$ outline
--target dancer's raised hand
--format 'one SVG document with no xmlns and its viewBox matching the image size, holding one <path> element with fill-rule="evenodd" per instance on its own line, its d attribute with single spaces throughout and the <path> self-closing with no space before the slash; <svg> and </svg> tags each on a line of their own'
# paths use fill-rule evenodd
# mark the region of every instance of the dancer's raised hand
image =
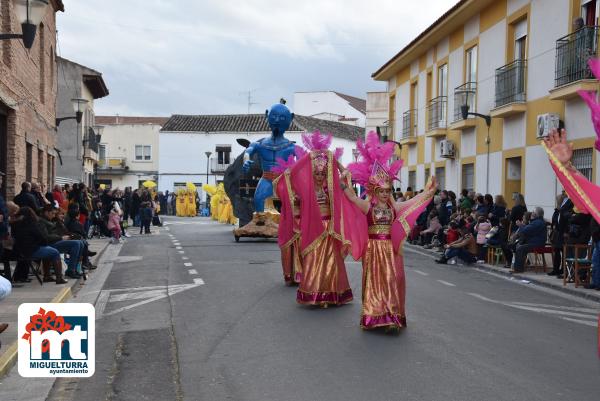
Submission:
<svg viewBox="0 0 600 401">
<path fill-rule="evenodd" d="M 559 132 L 555 129 L 553 129 L 548 136 L 543 140 L 548 148 L 559 161 L 564 164 L 568 163 L 571 159 L 573 154 L 573 145 L 567 142 L 567 132 L 563 129 Z"/>
</svg>

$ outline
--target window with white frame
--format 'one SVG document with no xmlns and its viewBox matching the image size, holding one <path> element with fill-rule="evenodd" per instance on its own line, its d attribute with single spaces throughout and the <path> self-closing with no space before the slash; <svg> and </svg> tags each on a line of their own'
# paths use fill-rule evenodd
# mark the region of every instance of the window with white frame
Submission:
<svg viewBox="0 0 600 401">
<path fill-rule="evenodd" d="M 218 164 L 223 165 L 229 165 L 231 161 L 230 155 L 231 153 L 231 145 L 216 145 L 217 160 Z"/>
<path fill-rule="evenodd" d="M 462 167 L 462 189 L 465 189 L 469 191 L 473 191 L 474 189 L 474 166 L 473 162 L 468 164 L 464 164 Z"/>
<path fill-rule="evenodd" d="M 466 51 L 466 61 L 465 59 L 466 64 L 465 73 L 466 73 L 465 82 L 471 82 L 475 83 L 477 80 L 477 67 L 478 47 L 474 46 Z"/>
<path fill-rule="evenodd" d="M 445 179 L 446 177 L 445 171 L 445 167 L 436 167 L 435 172 L 436 181 L 439 183 L 438 188 L 441 190 L 446 189 Z"/>
<path fill-rule="evenodd" d="M 106 165 L 106 144 L 99 144 L 98 147 L 98 154 L 99 164 L 102 166 Z"/>
<path fill-rule="evenodd" d="M 439 67 L 438 72 L 438 96 L 447 96 L 448 90 L 448 65 L 447 63 Z"/>
<path fill-rule="evenodd" d="M 149 145 L 135 145 L 135 160 L 138 161 L 151 161 L 152 157 L 152 147 Z"/>
<path fill-rule="evenodd" d="M 408 183 L 407 188 L 410 187 L 413 192 L 416 188 L 416 171 L 409 171 L 408 176 Z"/>
<path fill-rule="evenodd" d="M 593 166 L 593 148 L 586 148 L 584 149 L 578 149 L 573 151 L 572 163 L 575 168 L 590 181 L 592 180 Z"/>
<path fill-rule="evenodd" d="M 581 0 L 581 17 L 583 18 L 585 25 L 590 26 L 594 26 L 597 24 L 598 8 L 598 0 Z"/>
</svg>

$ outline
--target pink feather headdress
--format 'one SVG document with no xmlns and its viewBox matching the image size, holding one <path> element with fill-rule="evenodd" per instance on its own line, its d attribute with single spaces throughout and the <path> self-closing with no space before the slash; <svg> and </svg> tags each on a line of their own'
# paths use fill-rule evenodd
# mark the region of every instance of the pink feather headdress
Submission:
<svg viewBox="0 0 600 401">
<path fill-rule="evenodd" d="M 324 171 L 327 167 L 327 152 L 331 145 L 333 137 L 331 134 L 327 135 L 322 135 L 318 130 L 310 134 L 306 133 L 302 134 L 302 141 L 307 150 L 311 152 L 313 157 L 313 165 L 316 171 Z M 337 160 L 343 155 L 343 148 L 336 148 L 333 155 Z"/>
<path fill-rule="evenodd" d="M 360 138 L 357 142 L 357 148 L 359 152 L 359 161 L 349 164 L 348 169 L 352 174 L 352 179 L 359 184 L 366 187 L 369 195 L 373 196 L 377 188 L 391 188 L 393 181 L 397 179 L 397 176 L 403 164 L 403 160 L 397 160 L 390 164 L 389 162 L 394 153 L 395 144 L 391 142 L 381 144 L 379 138 L 375 132 L 371 131 L 368 135 L 364 144 Z"/>
<path fill-rule="evenodd" d="M 279 157 L 276 158 L 276 164 L 271 171 L 277 174 L 283 174 L 287 169 L 291 169 L 299 159 L 307 153 L 301 146 L 296 145 L 294 150 L 294 154 L 290 155 L 287 160 Z"/>
<path fill-rule="evenodd" d="M 595 149 L 600 152 L 600 105 L 597 101 L 597 91 L 587 91 L 581 90 L 577 92 L 583 99 L 587 104 L 591 111 L 591 116 L 593 124 L 597 137 L 595 143 Z M 600 59 L 590 59 L 588 62 L 589 67 L 596 79 L 600 79 Z"/>
</svg>

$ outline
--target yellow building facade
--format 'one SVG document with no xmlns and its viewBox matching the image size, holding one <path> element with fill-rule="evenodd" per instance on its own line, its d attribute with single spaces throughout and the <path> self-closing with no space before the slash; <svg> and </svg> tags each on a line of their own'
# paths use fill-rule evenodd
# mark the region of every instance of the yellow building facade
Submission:
<svg viewBox="0 0 600 401">
<path fill-rule="evenodd" d="M 553 209 L 555 195 L 562 190 L 539 143 L 551 127 L 564 124 L 576 149 L 574 164 L 593 181 L 599 182 L 598 171 L 599 161 L 593 148 L 595 135 L 587 107 L 577 94 L 578 89 L 598 90 L 598 84 L 587 67 L 587 60 L 598 54 L 598 19 L 600 0 L 462 0 L 372 75 L 374 79 L 387 82 L 389 101 L 389 137 L 402 144 L 401 151 L 406 167 L 402 172 L 402 187 L 422 188 L 430 175 L 436 175 L 443 188 L 457 192 L 467 189 L 482 193 L 503 194 L 510 203 L 516 193 L 524 193 L 528 205 L 542 206 L 548 211 Z M 468 106 L 468 112 L 491 117 L 489 128 L 485 119 L 471 114 L 463 118 L 464 106 Z M 573 23 L 580 16 L 584 25 L 581 29 Z"/>
</svg>

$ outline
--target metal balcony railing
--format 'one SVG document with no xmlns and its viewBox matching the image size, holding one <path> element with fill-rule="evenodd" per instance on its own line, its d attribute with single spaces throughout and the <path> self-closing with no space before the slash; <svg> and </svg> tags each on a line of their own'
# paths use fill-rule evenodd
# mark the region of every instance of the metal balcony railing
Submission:
<svg viewBox="0 0 600 401">
<path fill-rule="evenodd" d="M 453 121 L 455 122 L 463 120 L 462 115 L 461 106 L 467 103 L 470 112 L 476 112 L 476 90 L 477 86 L 476 82 L 468 82 L 454 89 L 454 112 Z"/>
<path fill-rule="evenodd" d="M 432 99 L 427 107 L 428 122 L 427 127 L 427 131 L 431 131 L 437 129 L 443 129 L 447 127 L 447 96 L 439 96 L 439 97 Z"/>
<path fill-rule="evenodd" d="M 98 168 L 101 169 L 122 169 L 126 167 L 126 158 L 105 158 L 107 159 L 102 159 L 98 160 Z"/>
<path fill-rule="evenodd" d="M 406 111 L 403 115 L 402 140 L 403 139 L 411 138 L 416 136 L 417 126 L 417 109 L 413 109 Z"/>
<path fill-rule="evenodd" d="M 526 98 L 526 84 L 527 62 L 526 60 L 517 60 L 513 62 L 497 69 L 495 75 L 495 107 L 497 108 L 509 104 L 517 102 L 525 102 Z"/>
<path fill-rule="evenodd" d="M 600 27 L 596 26 L 586 26 L 571 34 L 565 36 L 557 40 L 556 44 L 555 77 L 555 87 L 559 87 L 574 82 L 585 79 L 595 79 L 589 68 L 588 63 L 589 59 L 596 56 L 598 52 L 598 36 Z"/>
</svg>

